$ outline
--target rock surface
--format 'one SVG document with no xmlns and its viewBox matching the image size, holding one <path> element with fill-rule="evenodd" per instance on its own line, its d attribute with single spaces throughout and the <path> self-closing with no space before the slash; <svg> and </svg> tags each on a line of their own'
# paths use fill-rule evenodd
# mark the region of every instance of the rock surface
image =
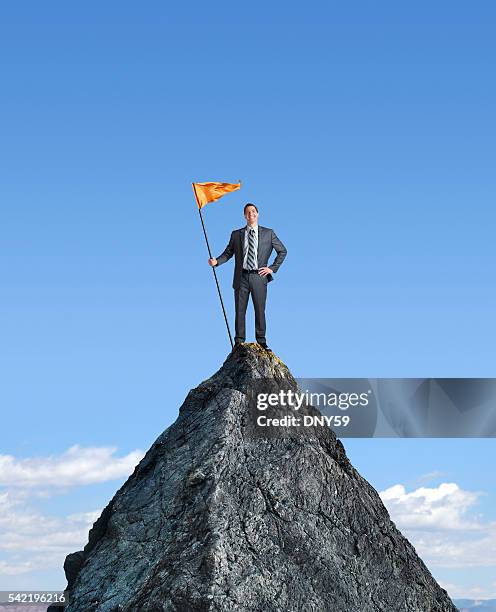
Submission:
<svg viewBox="0 0 496 612">
<path fill-rule="evenodd" d="M 438 585 L 414 549 L 395 526 L 375 489 L 352 466 L 341 443 L 329 428 L 320 428 L 311 436 L 297 436 L 274 439 L 258 439 L 247 435 L 247 390 L 254 379 L 273 378 L 276 384 L 298 390 L 296 382 L 285 365 L 274 355 L 251 343 L 235 348 L 217 373 L 188 393 L 176 421 L 156 441 L 93 526 L 84 550 L 68 556 L 64 566 L 72 599 L 66 612 L 113 611 L 134 611 L 367 612 L 445 612 L 457 610 L 444 590 Z"/>
</svg>

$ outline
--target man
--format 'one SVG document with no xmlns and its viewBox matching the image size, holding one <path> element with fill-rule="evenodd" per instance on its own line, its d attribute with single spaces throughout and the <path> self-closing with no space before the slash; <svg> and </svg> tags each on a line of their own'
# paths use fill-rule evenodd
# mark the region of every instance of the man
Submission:
<svg viewBox="0 0 496 612">
<path fill-rule="evenodd" d="M 217 258 L 208 259 L 209 266 L 219 266 L 235 255 L 235 262 L 233 284 L 235 299 L 235 346 L 245 341 L 245 318 L 249 295 L 251 295 L 255 313 L 255 332 L 257 343 L 270 352 L 266 342 L 266 332 L 265 309 L 268 282 L 273 280 L 272 274 L 276 273 L 286 256 L 287 251 L 272 229 L 266 228 L 258 225 L 258 209 L 253 203 L 247 203 L 243 211 L 247 222 L 246 226 L 231 233 L 230 241 L 223 253 Z M 273 263 L 268 268 L 268 260 L 273 249 L 278 253 Z"/>
</svg>

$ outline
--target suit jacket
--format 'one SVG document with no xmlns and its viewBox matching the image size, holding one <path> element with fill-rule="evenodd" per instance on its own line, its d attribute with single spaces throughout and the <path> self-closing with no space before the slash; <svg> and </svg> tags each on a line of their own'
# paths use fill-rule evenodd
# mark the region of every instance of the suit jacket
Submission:
<svg viewBox="0 0 496 612">
<path fill-rule="evenodd" d="M 258 225 L 258 242 L 257 257 L 258 267 L 270 267 L 275 274 L 286 257 L 287 251 L 283 244 L 277 237 L 274 230 Z M 239 288 L 241 280 L 243 265 L 243 252 L 245 227 L 232 231 L 228 245 L 222 254 L 217 258 L 217 265 L 221 265 L 235 255 L 235 263 L 233 281 L 233 289 Z M 273 249 L 277 254 L 275 259 L 270 266 L 267 263 Z M 263 277 L 269 282 L 273 280 L 272 274 Z"/>
</svg>

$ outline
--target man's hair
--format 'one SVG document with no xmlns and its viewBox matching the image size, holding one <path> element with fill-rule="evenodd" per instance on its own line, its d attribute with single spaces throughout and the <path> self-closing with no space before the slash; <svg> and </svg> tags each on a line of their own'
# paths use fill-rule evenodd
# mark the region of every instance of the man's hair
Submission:
<svg viewBox="0 0 496 612">
<path fill-rule="evenodd" d="M 247 207 L 252 206 L 256 209 L 256 210 L 258 214 L 258 209 L 256 205 L 252 203 L 248 203 L 244 206 L 243 213 L 244 215 L 246 212 Z"/>
</svg>

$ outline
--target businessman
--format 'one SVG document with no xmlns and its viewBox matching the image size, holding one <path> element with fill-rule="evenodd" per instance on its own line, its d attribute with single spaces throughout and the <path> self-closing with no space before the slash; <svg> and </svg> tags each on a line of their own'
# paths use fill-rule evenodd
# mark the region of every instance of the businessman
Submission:
<svg viewBox="0 0 496 612">
<path fill-rule="evenodd" d="M 270 350 L 266 342 L 266 331 L 265 308 L 268 282 L 272 281 L 273 277 L 286 257 L 287 251 L 272 229 L 263 227 L 258 225 L 258 209 L 253 203 L 247 203 L 244 208 L 244 215 L 247 222 L 245 227 L 233 231 L 226 249 L 218 258 L 212 258 L 208 260 L 209 266 L 217 266 L 223 264 L 235 254 L 235 261 L 233 283 L 235 302 L 235 345 L 241 344 L 246 339 L 245 320 L 248 300 L 251 295 L 255 313 L 255 333 L 257 343 L 269 352 Z M 268 268 L 268 260 L 274 248 L 277 254 L 273 263 Z"/>
</svg>

